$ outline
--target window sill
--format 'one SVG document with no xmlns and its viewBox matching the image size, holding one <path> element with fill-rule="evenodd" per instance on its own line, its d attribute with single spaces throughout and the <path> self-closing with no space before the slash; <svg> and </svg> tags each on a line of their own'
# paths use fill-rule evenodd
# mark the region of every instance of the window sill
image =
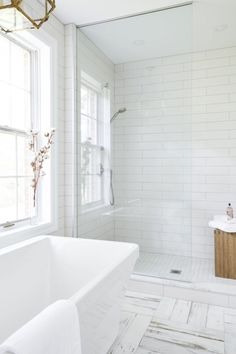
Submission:
<svg viewBox="0 0 236 354">
<path fill-rule="evenodd" d="M 32 225 L 28 225 L 17 228 L 13 228 L 10 230 L 0 232 L 0 248 L 6 247 L 11 245 L 39 235 L 51 233 L 56 231 L 57 229 L 56 225 L 52 223 L 40 223 L 42 224 Z"/>
<path fill-rule="evenodd" d="M 102 209 L 108 208 L 111 205 L 109 204 L 101 203 L 103 204 L 95 205 L 97 206 L 83 207 L 82 205 L 81 210 L 81 214 L 85 214 L 94 212 L 98 211 Z"/>
</svg>

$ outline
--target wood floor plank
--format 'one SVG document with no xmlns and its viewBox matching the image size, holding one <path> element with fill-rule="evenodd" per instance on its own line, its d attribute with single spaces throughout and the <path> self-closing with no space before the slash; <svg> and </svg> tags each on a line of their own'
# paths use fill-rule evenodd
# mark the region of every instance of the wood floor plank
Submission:
<svg viewBox="0 0 236 354">
<path fill-rule="evenodd" d="M 219 306 L 214 306 L 210 305 L 208 310 L 206 326 L 208 328 L 217 330 L 224 331 L 224 308 Z"/>
<path fill-rule="evenodd" d="M 148 336 L 144 336 L 140 345 L 140 348 L 145 349 L 148 354 L 154 354 L 158 353 L 165 354 L 224 354 L 224 346 L 222 342 L 221 345 L 211 347 L 213 346 L 209 345 L 211 344 L 206 343 L 199 345 L 185 339 L 180 340 L 172 339 L 168 338 L 154 339 Z"/>
<path fill-rule="evenodd" d="M 199 329 L 204 328 L 206 327 L 207 315 L 209 306 L 206 304 L 193 302 L 191 306 L 190 312 L 188 320 L 188 324 L 193 327 L 195 327 Z"/>
<path fill-rule="evenodd" d="M 191 307 L 191 301 L 179 300 L 177 300 L 170 318 L 171 321 L 176 322 L 183 323 L 187 323 Z"/>
<path fill-rule="evenodd" d="M 170 318 L 173 311 L 174 307 L 176 303 L 176 299 L 172 298 L 164 297 L 166 298 L 162 298 L 156 311 L 155 312 L 154 316 L 159 319 L 162 320 L 162 319 L 167 320 Z"/>
<path fill-rule="evenodd" d="M 135 317 L 136 314 L 130 312 L 122 311 L 121 313 L 120 324 L 119 333 L 120 335 L 126 331 L 127 329 L 131 324 L 134 321 Z"/>
<path fill-rule="evenodd" d="M 153 317 L 152 322 L 156 324 L 159 327 L 168 330 L 176 331 L 182 333 L 186 333 L 191 334 L 196 336 L 210 339 L 223 341 L 224 339 L 224 332 L 213 329 L 203 328 L 205 329 L 199 329 L 188 324 L 177 323 L 173 323 L 175 322 L 169 320 L 159 321 L 157 318 Z"/>
<path fill-rule="evenodd" d="M 135 318 L 126 330 L 114 344 L 114 345 L 108 353 L 109 354 L 125 354 L 134 353 L 137 349 L 142 338 L 151 320 L 151 316 L 147 316 L 138 314 L 135 314 Z"/>
<path fill-rule="evenodd" d="M 139 348 L 135 351 L 135 354 L 162 354 L 160 351 L 156 350 L 154 351 L 156 352 L 152 351 L 151 351 L 147 349 L 141 347 L 137 347 Z"/>
<path fill-rule="evenodd" d="M 127 292 L 124 303 L 123 304 L 122 309 L 126 311 L 137 313 L 150 316 L 154 314 L 162 298 L 145 294 L 140 294 L 129 292 Z"/>
<path fill-rule="evenodd" d="M 146 294 L 128 292 L 123 308 L 119 334 L 113 346 L 107 354 L 209 354 L 224 354 L 224 341 L 223 320 L 226 309 L 222 307 L 210 306 L 203 304 L 171 298 L 163 298 Z M 233 309 L 231 315 L 236 315 Z"/>
<path fill-rule="evenodd" d="M 123 337 L 128 330 L 132 323 L 135 319 L 136 318 L 136 314 L 134 313 L 123 311 L 121 312 L 121 316 L 120 323 L 119 332 L 115 341 L 110 349 L 107 354 L 110 354 L 114 352 L 114 351 L 122 340 Z"/>
<path fill-rule="evenodd" d="M 140 347 L 147 350 L 151 352 L 156 350 L 164 354 L 174 353 L 177 354 L 204 354 L 208 354 L 212 353 L 217 354 L 224 354 L 224 342 L 220 340 L 208 338 L 204 336 L 199 336 L 191 333 L 179 331 L 177 326 L 173 331 L 173 328 L 165 328 L 154 322 L 152 320 L 140 344 Z"/>
<path fill-rule="evenodd" d="M 236 313 L 234 309 L 234 312 L 226 310 L 225 313 L 224 319 L 225 329 L 225 354 L 235 354 L 236 350 Z"/>
<path fill-rule="evenodd" d="M 144 299 L 144 298 L 148 300 L 161 300 L 162 298 L 162 296 L 159 296 L 151 294 L 146 293 L 138 292 L 127 290 L 126 289 L 125 296 L 128 297 L 130 296 L 142 299 Z"/>
</svg>

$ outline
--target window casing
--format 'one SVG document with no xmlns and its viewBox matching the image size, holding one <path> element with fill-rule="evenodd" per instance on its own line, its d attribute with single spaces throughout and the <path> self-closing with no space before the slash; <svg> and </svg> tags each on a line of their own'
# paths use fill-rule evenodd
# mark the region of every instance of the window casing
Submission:
<svg viewBox="0 0 236 354">
<path fill-rule="evenodd" d="M 44 143 L 44 132 L 57 125 L 54 119 L 55 114 L 56 86 L 55 79 L 57 46 L 55 40 L 40 34 L 36 36 L 26 32 L 11 38 L 0 35 L 0 53 L 6 53 L 7 44 L 20 52 L 24 53 L 25 59 L 24 65 L 19 60 L 20 54 L 14 56 L 11 60 L 4 55 L 0 57 L 0 85 L 2 82 L 2 94 L 7 86 L 11 102 L 9 110 L 7 105 L 0 107 L 0 153 L 6 150 L 2 136 L 9 142 L 10 138 L 15 141 L 15 149 L 11 149 L 11 159 L 4 159 L 12 161 L 11 170 L 6 171 L 6 162 L 0 158 L 0 185 L 3 180 L 0 192 L 0 231 L 3 235 L 5 231 L 20 234 L 26 227 L 33 230 L 34 234 L 55 231 L 57 227 L 57 220 L 56 201 L 57 197 L 56 150 L 57 145 L 56 141 L 51 153 L 51 157 L 44 166 L 47 175 L 41 179 L 37 193 L 37 207 L 33 208 L 33 191 L 31 186 L 32 170 L 30 165 L 33 155 L 28 149 L 29 133 L 31 129 L 39 131 L 39 147 Z M 11 86 L 17 86 L 17 89 L 26 92 L 23 100 L 9 93 Z M 13 73 L 8 81 L 2 68 L 3 66 Z M 22 88 L 19 84 L 23 71 L 25 80 Z M 10 190 L 12 194 L 11 199 L 7 194 Z M 15 85 L 14 80 L 19 80 Z M 5 186 L 8 180 L 8 188 Z M 10 224 L 12 226 L 4 228 Z M 52 62 L 54 66 L 52 71 Z M 19 97 L 23 97 L 22 93 Z"/>
<path fill-rule="evenodd" d="M 81 89 L 81 175 L 81 206 L 85 209 L 89 209 L 103 205 L 106 203 L 105 191 L 106 167 L 106 153 L 105 130 L 105 126 L 106 124 L 104 116 L 104 97 L 101 85 L 86 75 L 86 79 L 82 80 Z"/>
<path fill-rule="evenodd" d="M 29 161 L 30 157 L 28 151 L 28 137 L 29 131 L 33 128 L 32 105 L 32 87 L 31 83 L 32 77 L 32 55 L 29 50 L 11 40 L 0 35 L 0 95 L 1 99 L 0 114 L 0 212 L 0 225 L 10 222 L 18 222 L 32 218 L 31 201 L 31 189 L 30 191 L 31 174 Z"/>
</svg>

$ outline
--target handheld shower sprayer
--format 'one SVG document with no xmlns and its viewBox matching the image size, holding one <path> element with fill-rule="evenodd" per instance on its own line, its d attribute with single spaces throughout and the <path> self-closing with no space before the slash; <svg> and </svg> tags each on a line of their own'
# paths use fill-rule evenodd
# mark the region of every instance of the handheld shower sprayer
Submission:
<svg viewBox="0 0 236 354">
<path fill-rule="evenodd" d="M 121 108 L 114 114 L 110 120 L 111 123 L 116 119 L 118 115 L 126 112 L 128 110 L 124 107 L 122 108 Z"/>
</svg>

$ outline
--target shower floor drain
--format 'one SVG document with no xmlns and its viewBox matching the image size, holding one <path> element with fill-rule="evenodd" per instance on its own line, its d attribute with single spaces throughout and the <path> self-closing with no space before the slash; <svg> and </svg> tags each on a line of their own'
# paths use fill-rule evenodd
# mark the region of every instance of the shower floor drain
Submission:
<svg viewBox="0 0 236 354">
<path fill-rule="evenodd" d="M 181 270 L 175 269 L 171 269 L 170 273 L 173 274 L 180 274 L 183 272 Z"/>
</svg>

